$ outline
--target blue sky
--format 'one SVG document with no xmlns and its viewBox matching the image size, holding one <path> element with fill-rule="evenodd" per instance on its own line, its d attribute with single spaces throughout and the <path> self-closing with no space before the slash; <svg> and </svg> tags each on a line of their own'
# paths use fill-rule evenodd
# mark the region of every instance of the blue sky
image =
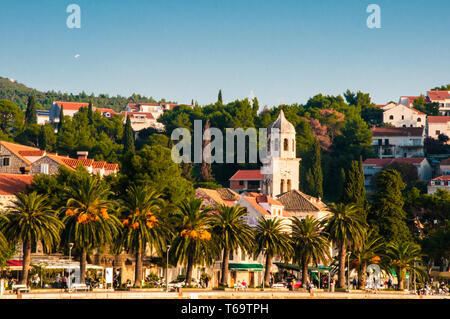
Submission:
<svg viewBox="0 0 450 319">
<path fill-rule="evenodd" d="M 446 0 L 328 0 L 154 0 L 150 1 L 82 0 L 65 0 L 15 1 L 0 0 L 0 76 L 13 78 L 29 86 L 42 90 L 58 90 L 77 93 L 83 90 L 87 92 L 129 95 L 133 92 L 188 104 L 193 99 L 205 104 L 216 101 L 218 89 L 222 89 L 225 102 L 248 96 L 252 90 L 262 105 L 277 105 L 281 103 L 305 103 L 308 98 L 318 93 L 341 94 L 347 89 L 369 92 L 377 104 L 397 99 L 401 95 L 417 95 L 432 87 L 450 82 L 450 1 Z M 68 29 L 66 8 L 71 2 L 81 6 L 81 29 Z M 381 6 L 381 29 L 368 29 L 366 8 L 371 2 Z"/>
</svg>

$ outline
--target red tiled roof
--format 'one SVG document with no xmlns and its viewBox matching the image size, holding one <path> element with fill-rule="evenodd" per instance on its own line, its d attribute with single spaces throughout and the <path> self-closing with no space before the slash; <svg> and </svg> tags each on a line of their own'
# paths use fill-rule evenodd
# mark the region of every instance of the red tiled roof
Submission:
<svg viewBox="0 0 450 319">
<path fill-rule="evenodd" d="M 32 147 L 24 145 L 8 142 L 4 141 L 0 141 L 1 146 L 2 145 L 18 157 L 27 164 L 31 165 L 31 162 L 23 156 L 35 156 L 35 155 L 22 155 L 21 152 L 27 154 L 38 154 L 38 152 L 43 152 L 37 148 Z M 37 155 L 36 156 L 40 156 L 41 155 Z"/>
<path fill-rule="evenodd" d="M 259 205 L 255 197 L 244 197 L 245 200 L 251 204 L 251 206 L 252 206 L 263 215 L 270 215 L 270 212 L 269 212 L 263 208 L 263 207 Z"/>
<path fill-rule="evenodd" d="M 263 178 L 261 171 L 262 170 L 239 170 L 229 179 L 232 180 L 262 180 Z"/>
<path fill-rule="evenodd" d="M 422 127 L 405 127 L 407 128 L 401 127 L 374 127 L 376 128 L 372 128 L 372 133 L 374 137 L 377 136 L 422 136 L 423 134 L 424 128 Z"/>
<path fill-rule="evenodd" d="M 104 161 L 95 161 L 93 164 L 93 168 L 100 168 L 98 169 L 104 168 L 107 163 Z"/>
<path fill-rule="evenodd" d="M 119 169 L 119 165 L 114 163 L 107 163 L 105 166 L 105 170 L 112 171 L 116 170 L 117 172 Z"/>
<path fill-rule="evenodd" d="M 450 116 L 428 116 L 428 122 L 431 123 L 445 123 L 450 122 Z"/>
<path fill-rule="evenodd" d="M 280 202 L 267 195 L 260 194 L 260 195 L 256 197 L 256 201 L 259 203 L 267 203 L 271 205 L 283 206 L 284 205 Z"/>
<path fill-rule="evenodd" d="M 414 100 L 415 100 L 421 96 L 402 96 L 401 95 L 400 100 L 404 99 L 408 99 L 408 106 L 412 104 L 413 104 Z"/>
<path fill-rule="evenodd" d="M 428 97 L 429 97 L 431 101 L 436 101 L 450 99 L 450 91 L 427 91 Z"/>
<path fill-rule="evenodd" d="M 83 107 L 88 107 L 89 105 L 89 103 L 70 102 L 56 101 L 55 100 L 54 104 L 57 104 L 65 110 L 78 110 Z"/>
<path fill-rule="evenodd" d="M 117 112 L 112 109 L 108 108 L 95 108 L 95 111 L 98 111 L 103 114 L 103 113 L 108 112 L 112 114 L 118 114 Z"/>
<path fill-rule="evenodd" d="M 444 181 L 450 181 L 450 175 L 443 175 L 432 179 L 432 181 L 437 181 L 435 180 Z"/>
<path fill-rule="evenodd" d="M 43 156 L 45 153 L 45 151 L 39 150 L 20 150 L 19 153 L 20 155 L 25 156 Z"/>
<path fill-rule="evenodd" d="M 392 163 L 408 163 L 414 165 L 419 165 L 426 159 L 422 157 L 417 157 L 419 158 L 387 158 L 383 159 L 375 158 L 369 158 L 364 161 L 363 165 L 365 165 L 369 166 L 369 165 L 382 168 Z"/>
<path fill-rule="evenodd" d="M 1 173 L 0 176 L 0 195 L 14 195 L 20 192 L 24 192 L 27 186 L 31 185 L 33 179 L 33 175 L 11 174 L 5 174 Z"/>
<path fill-rule="evenodd" d="M 148 112 L 133 112 L 125 111 L 121 111 L 122 115 L 123 113 L 125 117 L 129 115 L 132 118 L 136 116 L 134 115 L 146 115 L 144 116 L 148 119 L 154 119 L 152 113 Z"/>
</svg>

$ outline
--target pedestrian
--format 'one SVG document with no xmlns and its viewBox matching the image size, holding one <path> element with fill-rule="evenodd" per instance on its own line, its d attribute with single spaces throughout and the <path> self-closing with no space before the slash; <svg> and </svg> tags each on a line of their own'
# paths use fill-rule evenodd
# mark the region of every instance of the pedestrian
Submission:
<svg viewBox="0 0 450 319">
<path fill-rule="evenodd" d="M 209 282 L 209 278 L 207 275 L 205 278 L 205 284 L 206 288 L 208 288 Z"/>
<path fill-rule="evenodd" d="M 353 289 L 355 289 L 357 288 L 357 282 L 356 278 L 353 278 L 353 283 L 352 281 Z"/>
<path fill-rule="evenodd" d="M 60 288 L 61 278 L 60 274 L 58 273 L 55 279 L 55 288 Z"/>
<path fill-rule="evenodd" d="M 62 281 L 63 285 L 63 288 L 68 288 L 67 282 L 67 278 L 68 279 L 66 275 L 64 274 Z"/>
</svg>

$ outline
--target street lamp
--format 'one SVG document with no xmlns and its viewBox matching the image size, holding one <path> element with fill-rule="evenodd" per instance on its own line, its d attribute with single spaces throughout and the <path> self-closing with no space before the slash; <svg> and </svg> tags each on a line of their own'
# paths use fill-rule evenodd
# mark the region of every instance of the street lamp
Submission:
<svg viewBox="0 0 450 319">
<path fill-rule="evenodd" d="M 350 284 L 349 280 L 350 270 L 350 262 L 349 264 L 351 252 L 350 251 L 347 253 L 348 257 L 347 278 L 347 292 L 350 292 Z"/>
<path fill-rule="evenodd" d="M 69 283 L 68 287 L 70 293 L 71 290 L 71 251 L 74 245 L 74 243 L 70 243 L 68 244 L 69 246 Z"/>
<path fill-rule="evenodd" d="M 166 292 L 168 292 L 168 271 L 169 255 L 169 251 L 171 247 L 171 245 L 167 245 L 166 267 Z"/>
</svg>

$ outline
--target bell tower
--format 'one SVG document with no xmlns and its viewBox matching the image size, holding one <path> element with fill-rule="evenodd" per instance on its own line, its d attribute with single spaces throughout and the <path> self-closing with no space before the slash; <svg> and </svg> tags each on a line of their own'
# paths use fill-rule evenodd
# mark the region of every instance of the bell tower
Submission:
<svg viewBox="0 0 450 319">
<path fill-rule="evenodd" d="M 263 192 L 268 195 L 274 197 L 285 192 L 299 188 L 299 163 L 301 159 L 296 157 L 296 143 L 295 139 L 296 133 L 294 126 L 285 118 L 283 110 L 280 110 L 278 117 L 268 128 L 267 150 L 268 160 L 262 167 L 263 181 Z"/>
</svg>

